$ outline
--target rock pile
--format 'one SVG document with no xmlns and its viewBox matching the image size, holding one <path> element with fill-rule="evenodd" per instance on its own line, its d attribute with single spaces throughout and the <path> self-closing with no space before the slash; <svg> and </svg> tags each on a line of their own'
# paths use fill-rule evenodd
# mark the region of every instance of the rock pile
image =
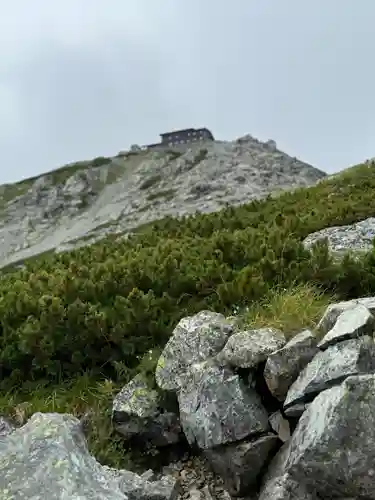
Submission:
<svg viewBox="0 0 375 500">
<path fill-rule="evenodd" d="M 101 466 L 88 452 L 80 422 L 70 415 L 36 414 L 21 428 L 13 428 L 7 420 L 0 423 L 0 498 L 47 498 L 159 500 L 205 500 L 243 497 L 262 500 L 375 499 L 375 296 L 330 305 L 314 332 L 305 329 L 288 342 L 283 332 L 271 328 L 240 330 L 235 320 L 214 312 L 204 311 L 180 321 L 160 356 L 153 381 L 138 376 L 122 389 L 113 402 L 112 415 L 114 425 L 124 440 L 142 448 L 158 449 L 161 455 L 172 447 L 185 445 L 190 455 L 159 469 L 141 474 Z"/>
</svg>

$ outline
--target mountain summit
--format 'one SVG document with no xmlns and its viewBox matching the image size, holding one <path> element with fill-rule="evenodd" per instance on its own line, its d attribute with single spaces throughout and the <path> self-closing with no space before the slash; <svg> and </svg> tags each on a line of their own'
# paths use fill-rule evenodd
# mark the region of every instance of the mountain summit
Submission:
<svg viewBox="0 0 375 500">
<path fill-rule="evenodd" d="M 0 186 L 0 266 L 4 267 L 47 252 L 61 251 L 92 243 L 109 233 L 125 234 L 146 223 L 168 216 L 177 216 L 199 212 L 214 212 L 228 205 L 239 205 L 275 192 L 313 185 L 327 174 L 277 149 L 275 141 L 260 142 L 249 134 L 234 141 L 218 141 L 205 137 L 194 143 L 155 148 L 133 148 L 110 158 L 98 157 L 91 161 L 77 162 L 39 176 L 16 183 Z"/>
</svg>

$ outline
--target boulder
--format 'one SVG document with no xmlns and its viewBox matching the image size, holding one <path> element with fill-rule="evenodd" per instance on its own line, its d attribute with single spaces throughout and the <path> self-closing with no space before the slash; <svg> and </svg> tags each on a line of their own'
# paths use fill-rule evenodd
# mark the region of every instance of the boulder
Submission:
<svg viewBox="0 0 375 500">
<path fill-rule="evenodd" d="M 65 499 L 96 500 L 173 500 L 177 497 L 178 484 L 175 478 L 166 477 L 159 481 L 150 482 L 134 473 L 109 468 L 100 464 L 89 453 L 79 420 L 69 414 L 35 413 L 26 424 L 0 439 L 0 489 L 3 498 L 21 498 L 37 500 L 61 500 Z"/>
<path fill-rule="evenodd" d="M 135 438 L 141 443 L 148 444 L 158 447 L 165 446 L 179 442 L 182 434 L 181 426 L 180 425 L 178 415 L 173 412 L 163 410 L 161 396 L 157 391 L 150 389 L 147 381 L 139 374 L 125 386 L 114 398 L 112 412 L 112 420 L 117 431 L 127 440 Z"/>
<path fill-rule="evenodd" d="M 273 434 L 266 434 L 266 435 L 247 441 L 217 447 L 204 452 L 214 472 L 223 478 L 225 486 L 229 493 L 234 496 L 245 496 L 254 488 L 261 472 L 265 464 L 273 453 L 275 453 L 280 443 L 278 437 Z"/>
<path fill-rule="evenodd" d="M 319 348 L 324 349 L 340 341 L 356 338 L 363 335 L 373 336 L 375 329 L 375 318 L 368 308 L 361 304 L 358 304 L 351 308 L 348 308 L 339 315 L 333 327 L 331 328 L 318 345 Z"/>
<path fill-rule="evenodd" d="M 320 498 L 346 498 L 351 497 L 371 500 L 375 498 L 375 374 L 364 374 L 348 377 L 339 385 L 321 392 L 302 415 L 291 438 L 278 453 L 269 467 L 265 482 L 265 488 L 269 488 L 269 482 L 288 474 L 292 480 L 298 484 L 304 484 L 310 491 L 314 491 Z"/>
<path fill-rule="evenodd" d="M 241 331 L 231 335 L 222 351 L 218 356 L 219 360 L 224 362 L 231 366 L 242 368 L 254 368 L 261 363 L 266 360 L 269 355 L 275 351 L 281 348 L 286 344 L 286 340 L 282 332 L 273 328 L 260 328 L 251 330 Z"/>
<path fill-rule="evenodd" d="M 269 355 L 266 362 L 264 370 L 264 378 L 269 389 L 272 395 L 280 401 L 284 401 L 290 387 L 296 379 L 301 371 L 319 351 L 316 338 L 310 330 L 304 330 L 288 342 L 285 346 Z"/>
<path fill-rule="evenodd" d="M 368 296 L 370 297 L 363 297 L 337 303 L 331 304 L 327 307 L 322 317 L 317 326 L 317 327 L 324 335 L 332 329 L 339 315 L 346 310 L 356 307 L 358 305 L 362 305 L 366 307 L 371 313 L 375 315 L 375 297 Z"/>
<path fill-rule="evenodd" d="M 190 444 L 196 443 L 201 449 L 207 449 L 241 440 L 269 430 L 268 415 L 266 410 L 263 406 L 259 395 L 252 389 L 247 387 L 237 374 L 233 373 L 230 369 L 216 365 L 213 361 L 208 361 L 192 366 L 183 386 L 178 394 L 181 424 L 187 439 Z"/>
<path fill-rule="evenodd" d="M 375 345 L 373 339 L 368 336 L 364 336 L 357 339 L 344 341 L 329 347 L 324 351 L 319 352 L 305 368 L 289 389 L 284 405 L 285 409 L 298 403 L 307 402 L 320 392 L 340 382 L 348 376 L 363 373 L 372 373 L 375 369 Z"/>
<path fill-rule="evenodd" d="M 198 314 L 181 319 L 164 349 L 158 361 L 155 376 L 158 386 L 162 389 L 172 391 L 178 391 L 181 386 L 186 372 L 191 364 L 207 360 L 220 352 L 233 332 L 235 321 L 229 321 L 221 314 L 208 311 L 202 311 Z"/>
</svg>

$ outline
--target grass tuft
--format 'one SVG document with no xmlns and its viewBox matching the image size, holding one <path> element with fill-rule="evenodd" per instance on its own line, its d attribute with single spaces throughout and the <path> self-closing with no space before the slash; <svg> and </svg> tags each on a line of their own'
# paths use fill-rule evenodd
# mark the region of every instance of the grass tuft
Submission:
<svg viewBox="0 0 375 500">
<path fill-rule="evenodd" d="M 271 327 L 279 329 L 284 333 L 286 338 L 289 340 L 303 329 L 307 328 L 314 330 L 318 322 L 328 305 L 336 300 L 332 293 L 325 293 L 319 289 L 307 284 L 300 284 L 287 289 L 271 290 L 268 296 L 256 303 L 252 304 L 240 314 L 239 324 L 244 327 L 254 329 L 264 327 Z"/>
</svg>

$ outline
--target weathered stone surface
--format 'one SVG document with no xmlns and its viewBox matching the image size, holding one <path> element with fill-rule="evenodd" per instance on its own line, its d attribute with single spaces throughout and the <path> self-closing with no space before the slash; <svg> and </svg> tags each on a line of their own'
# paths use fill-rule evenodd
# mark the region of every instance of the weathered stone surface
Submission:
<svg viewBox="0 0 375 500">
<path fill-rule="evenodd" d="M 278 436 L 281 441 L 285 442 L 290 439 L 291 434 L 289 422 L 285 419 L 281 413 L 281 411 L 274 412 L 269 418 L 269 422 L 271 427 Z"/>
<path fill-rule="evenodd" d="M 284 408 L 306 401 L 318 393 L 341 381 L 347 376 L 362 373 L 369 373 L 375 371 L 375 345 L 373 339 L 368 336 L 364 336 L 357 339 L 344 341 L 329 347 L 324 351 L 319 352 L 300 374 L 289 390 L 284 404 Z"/>
<path fill-rule="evenodd" d="M 303 484 L 298 481 L 293 480 L 288 474 L 284 474 L 283 476 L 277 477 L 267 482 L 262 489 L 258 500 L 318 500 L 314 494 L 309 494 Z"/>
<path fill-rule="evenodd" d="M 172 412 L 164 411 L 161 405 L 161 398 L 158 392 L 150 389 L 147 382 L 142 376 L 138 375 L 125 386 L 116 396 L 113 402 L 112 415 L 113 422 L 117 431 L 123 435 L 125 439 L 130 439 L 136 437 L 142 442 L 151 444 L 158 447 L 176 443 L 180 440 L 182 432 L 179 421 L 178 415 Z"/>
<path fill-rule="evenodd" d="M 157 384 L 161 389 L 178 391 L 182 384 L 187 370 L 193 363 L 195 363 L 206 360 L 216 355 L 222 349 L 230 335 L 232 334 L 234 326 L 234 321 L 229 321 L 221 314 L 208 311 L 202 311 L 195 315 L 183 318 L 175 328 L 171 337 L 167 343 L 158 361 L 155 376 Z"/>
<path fill-rule="evenodd" d="M 204 362 L 192 366 L 181 390 L 178 394 L 181 424 L 189 444 L 196 442 L 200 448 L 206 449 L 240 440 L 269 430 L 268 415 L 257 393 L 253 390 L 245 386 L 241 379 L 230 370 L 226 368 L 220 367 L 211 362 Z"/>
<path fill-rule="evenodd" d="M 0 437 L 5 436 L 9 434 L 14 431 L 16 427 L 15 426 L 10 420 L 2 416 L 0 416 Z"/>
<path fill-rule="evenodd" d="M 331 328 L 318 345 L 322 350 L 340 341 L 346 340 L 364 335 L 373 336 L 375 329 L 375 318 L 368 308 L 361 304 L 355 306 L 347 309 L 338 316 L 334 326 Z"/>
<path fill-rule="evenodd" d="M 162 483 L 156 482 L 149 484 L 143 479 L 126 471 L 120 471 L 100 465 L 89 453 L 78 419 L 68 414 L 49 414 L 35 413 L 25 425 L 0 439 L 0 491 L 2 498 L 9 498 L 41 500 L 49 499 L 54 500 L 75 499 L 86 500 L 126 500 L 130 497 L 134 500 L 175 500 L 176 482 L 173 478 L 165 479 Z M 141 482 L 145 485 L 140 489 Z"/>
<path fill-rule="evenodd" d="M 310 234 L 302 241 L 305 248 L 309 248 L 318 241 L 327 239 L 328 249 L 336 261 L 342 260 L 343 256 L 350 251 L 355 259 L 372 250 L 373 246 L 373 239 L 375 235 L 375 217 L 369 217 L 364 219 L 357 221 L 347 225 L 329 226 Z M 373 160 L 369 168 L 373 169 L 374 165 Z"/>
<path fill-rule="evenodd" d="M 304 330 L 288 342 L 285 346 L 269 355 L 266 362 L 264 370 L 264 377 L 268 387 L 273 396 L 280 401 L 284 400 L 291 385 L 296 379 L 301 371 L 319 351 L 316 338 L 310 330 Z"/>
<path fill-rule="evenodd" d="M 213 498 L 209 489 L 208 486 L 203 487 L 205 488 L 199 489 L 195 488 L 190 490 L 189 492 L 188 499 L 191 500 L 213 500 Z"/>
<path fill-rule="evenodd" d="M 234 496 L 244 496 L 250 492 L 254 487 L 261 471 L 270 456 L 277 448 L 280 442 L 277 436 L 270 434 L 251 440 L 218 447 L 205 451 L 205 455 L 209 461 L 214 471 L 224 479 L 224 483 L 229 493 Z"/>
<path fill-rule="evenodd" d="M 363 297 L 333 304 L 330 304 L 327 308 L 317 326 L 320 331 L 325 335 L 333 328 L 335 324 L 337 319 L 341 313 L 358 305 L 362 305 L 366 307 L 371 313 L 375 315 L 375 297 L 370 296 L 368 297 Z"/>
<path fill-rule="evenodd" d="M 158 480 L 152 481 L 147 480 L 147 476 L 141 476 L 129 471 L 122 470 L 120 480 L 119 482 L 121 490 L 125 492 L 128 500 L 174 500 L 177 498 L 179 491 L 179 483 L 173 476 L 165 476 Z"/>
<path fill-rule="evenodd" d="M 304 484 L 323 498 L 339 498 L 350 497 L 368 499 L 375 499 L 375 378 L 373 373 L 349 377 L 341 384 L 320 393 L 301 417 L 292 437 L 275 457 L 267 475 L 269 481 L 288 473 L 298 484 Z"/>
<path fill-rule="evenodd" d="M 286 344 L 286 340 L 282 332 L 273 328 L 261 328 L 252 330 L 242 331 L 235 333 L 230 337 L 221 353 L 217 357 L 225 362 L 232 366 L 243 368 L 254 368 L 262 362 L 266 360 L 269 355 L 275 351 L 281 348 Z"/>
</svg>

